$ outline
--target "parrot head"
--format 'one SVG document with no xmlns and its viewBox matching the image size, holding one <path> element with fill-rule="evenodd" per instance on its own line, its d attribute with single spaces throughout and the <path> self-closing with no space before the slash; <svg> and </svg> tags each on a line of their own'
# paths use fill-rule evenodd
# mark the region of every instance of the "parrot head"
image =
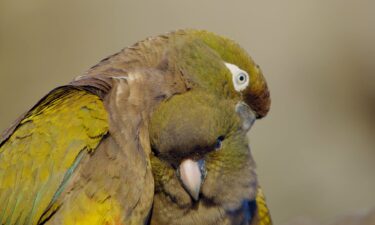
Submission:
<svg viewBox="0 0 375 225">
<path fill-rule="evenodd" d="M 246 52 L 234 41 L 206 31 L 184 30 L 169 34 L 167 47 L 165 53 L 165 66 L 170 71 L 180 74 L 186 86 L 186 92 L 175 95 L 161 103 L 152 114 L 150 125 L 150 137 L 153 153 L 151 161 L 155 184 L 154 211 L 158 210 L 160 217 L 167 218 L 171 211 L 180 210 L 185 216 L 187 211 L 197 214 L 203 218 L 208 211 L 202 210 L 191 210 L 197 208 L 207 208 L 214 206 L 226 211 L 237 211 L 247 200 L 255 198 L 257 182 L 254 170 L 255 166 L 251 154 L 247 137 L 247 133 L 256 119 L 264 117 L 269 110 L 270 100 L 268 88 L 261 71 Z"/>
</svg>

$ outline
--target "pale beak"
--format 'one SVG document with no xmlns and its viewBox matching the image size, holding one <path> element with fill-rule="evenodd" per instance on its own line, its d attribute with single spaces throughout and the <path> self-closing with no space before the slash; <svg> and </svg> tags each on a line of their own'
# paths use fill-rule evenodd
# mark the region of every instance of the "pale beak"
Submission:
<svg viewBox="0 0 375 225">
<path fill-rule="evenodd" d="M 196 161 L 190 159 L 186 159 L 180 163 L 178 170 L 178 175 L 186 191 L 190 194 L 193 199 L 197 201 L 199 198 L 200 189 L 206 174 L 205 169 L 205 162 L 204 160 L 200 160 Z"/>
<path fill-rule="evenodd" d="M 252 109 L 245 103 L 241 101 L 236 104 L 236 108 L 235 109 L 242 121 L 242 128 L 245 132 L 246 131 L 250 130 L 256 119 L 256 115 Z"/>
</svg>

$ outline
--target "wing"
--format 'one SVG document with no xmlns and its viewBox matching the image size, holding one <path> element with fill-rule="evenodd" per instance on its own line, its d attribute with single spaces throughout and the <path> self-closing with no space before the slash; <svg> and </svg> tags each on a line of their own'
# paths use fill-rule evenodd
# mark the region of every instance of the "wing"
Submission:
<svg viewBox="0 0 375 225">
<path fill-rule="evenodd" d="M 257 190 L 256 203 L 256 210 L 254 219 L 251 224 L 252 225 L 272 225 L 272 222 L 269 210 L 266 203 L 264 194 L 261 188 L 259 186 Z"/>
<path fill-rule="evenodd" d="M 0 224 L 36 224 L 45 211 L 59 196 L 64 189 L 64 184 L 67 182 L 83 156 L 95 150 L 102 138 L 108 131 L 107 113 L 100 98 L 96 95 L 80 87 L 64 86 L 54 90 L 45 97 L 10 129 L 0 142 Z"/>
<path fill-rule="evenodd" d="M 42 216 L 40 223 L 48 225 L 63 224 L 69 225 L 73 224 L 92 225 L 147 224 L 153 202 L 154 186 L 149 157 L 151 150 L 148 131 L 148 122 L 154 106 L 164 99 L 157 96 L 168 96 L 164 91 L 168 89 L 162 86 L 171 84 L 165 80 L 167 76 L 157 71 L 149 70 L 143 73 L 132 73 L 108 77 L 98 75 L 97 77 L 87 76 L 75 81 L 73 85 L 87 85 L 96 87 L 104 92 L 103 102 L 108 114 L 109 132 L 100 143 L 93 154 L 84 155 L 81 160 L 70 180 L 65 186 L 64 190 L 48 208 Z M 112 70 L 108 72 L 117 72 L 120 70 Z"/>
</svg>

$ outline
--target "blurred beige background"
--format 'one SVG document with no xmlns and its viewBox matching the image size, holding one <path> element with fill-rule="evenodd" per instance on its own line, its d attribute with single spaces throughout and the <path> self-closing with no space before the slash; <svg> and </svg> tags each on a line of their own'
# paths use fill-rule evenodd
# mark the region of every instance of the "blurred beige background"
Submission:
<svg viewBox="0 0 375 225">
<path fill-rule="evenodd" d="M 269 83 L 273 102 L 269 116 L 258 122 L 252 131 L 252 150 L 257 161 L 259 178 L 266 193 L 275 224 L 285 224 L 289 221 L 304 218 L 327 225 L 346 213 L 363 213 L 375 206 L 375 0 L 347 0 L 225 1 L 219 0 L 191 1 L 161 0 L 156 1 L 134 0 L 66 0 L 62 1 L 40 0 L 0 0 L 0 130 L 4 129 L 23 112 L 54 87 L 65 84 L 104 57 L 147 37 L 180 28 L 202 28 L 222 34 L 238 41 L 261 66 Z"/>
</svg>

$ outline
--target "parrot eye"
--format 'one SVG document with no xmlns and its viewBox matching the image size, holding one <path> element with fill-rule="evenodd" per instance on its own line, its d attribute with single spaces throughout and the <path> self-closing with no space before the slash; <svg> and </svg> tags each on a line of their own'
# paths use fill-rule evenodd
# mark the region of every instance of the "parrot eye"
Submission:
<svg viewBox="0 0 375 225">
<path fill-rule="evenodd" d="M 241 85 L 245 83 L 246 83 L 247 79 L 248 79 L 248 75 L 246 73 L 242 72 L 241 72 L 237 74 L 236 77 L 236 81 L 237 85 Z"/>
<path fill-rule="evenodd" d="M 226 67 L 231 71 L 233 83 L 235 90 L 239 92 L 244 90 L 249 84 L 249 76 L 246 72 L 242 70 L 237 66 L 229 63 L 225 63 Z"/>
<path fill-rule="evenodd" d="M 219 136 L 216 141 L 215 146 L 215 150 L 220 150 L 222 146 L 222 141 L 224 140 L 224 136 Z"/>
</svg>

